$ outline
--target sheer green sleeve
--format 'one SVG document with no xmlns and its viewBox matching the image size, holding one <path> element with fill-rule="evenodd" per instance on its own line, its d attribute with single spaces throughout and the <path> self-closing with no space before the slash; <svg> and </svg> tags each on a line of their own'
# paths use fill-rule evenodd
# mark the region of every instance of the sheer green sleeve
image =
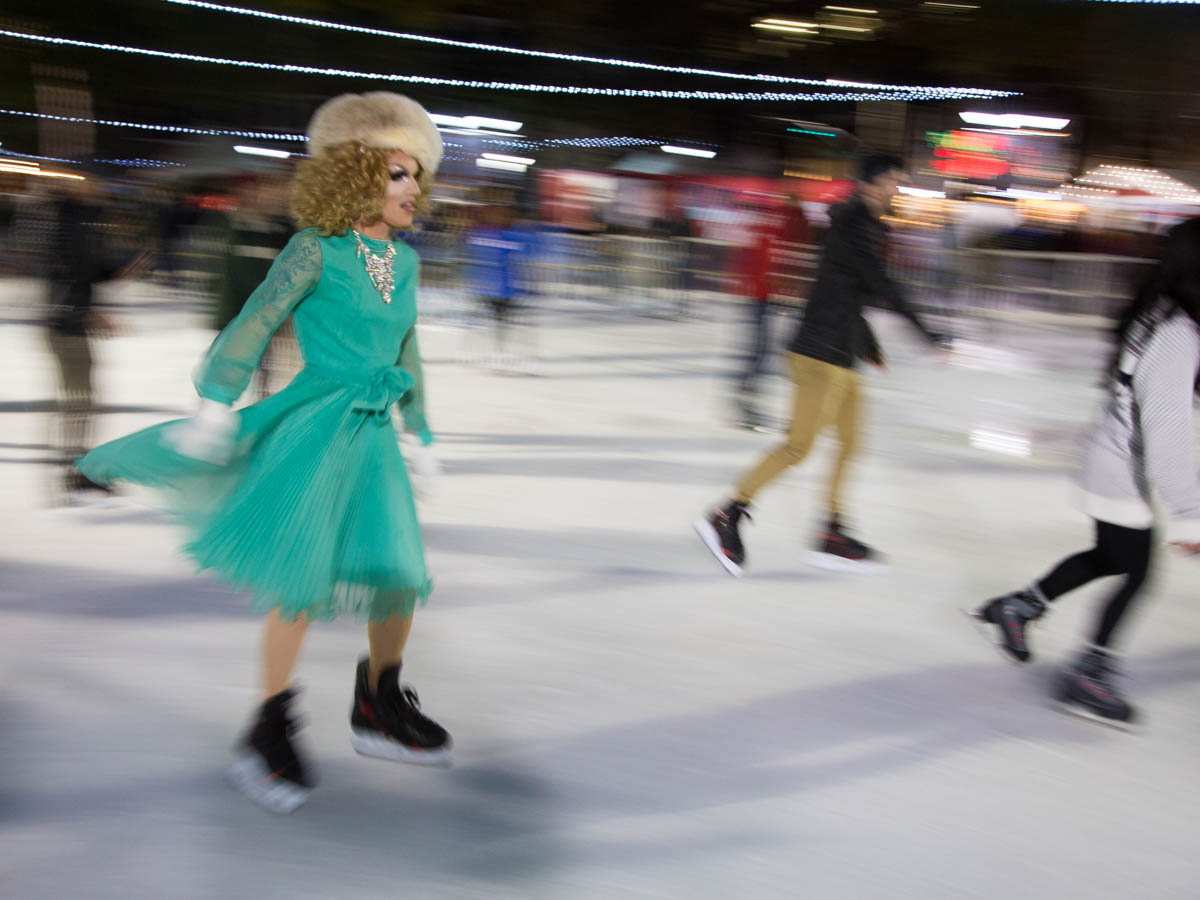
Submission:
<svg viewBox="0 0 1200 900">
<path fill-rule="evenodd" d="M 414 385 L 397 403 L 406 430 L 417 436 L 423 445 L 428 446 L 434 441 L 426 419 L 423 371 L 419 351 L 415 324 L 409 331 L 402 342 L 398 363 L 413 379 Z"/>
<path fill-rule="evenodd" d="M 322 272 L 322 249 L 315 235 L 307 230 L 293 236 L 274 262 L 263 282 L 250 295 L 239 314 L 222 330 L 208 350 L 195 375 L 194 382 L 200 397 L 231 405 L 246 388 L 272 336 L 293 310 L 316 286 Z"/>
</svg>

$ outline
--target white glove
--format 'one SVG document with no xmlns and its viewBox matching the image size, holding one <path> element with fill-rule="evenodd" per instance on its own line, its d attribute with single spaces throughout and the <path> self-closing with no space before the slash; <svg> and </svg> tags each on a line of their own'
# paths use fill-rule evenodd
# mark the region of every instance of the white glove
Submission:
<svg viewBox="0 0 1200 900">
<path fill-rule="evenodd" d="M 213 400 L 202 399 L 195 415 L 168 428 L 164 433 L 164 441 L 181 455 L 219 465 L 226 465 L 231 457 L 239 420 L 230 406 Z"/>
<path fill-rule="evenodd" d="M 409 433 L 404 433 L 401 438 L 402 451 L 409 470 L 410 482 L 417 500 L 428 501 L 433 496 L 437 480 L 441 473 L 441 467 L 432 447 L 423 445 L 417 436 Z"/>
</svg>

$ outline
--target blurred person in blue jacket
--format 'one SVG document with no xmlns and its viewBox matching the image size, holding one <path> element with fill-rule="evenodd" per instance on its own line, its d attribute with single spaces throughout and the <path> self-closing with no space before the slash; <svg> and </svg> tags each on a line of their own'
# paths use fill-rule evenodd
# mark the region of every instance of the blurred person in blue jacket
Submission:
<svg viewBox="0 0 1200 900">
<path fill-rule="evenodd" d="M 516 212 L 510 204 L 493 204 L 483 208 L 479 224 L 468 232 L 466 245 L 471 287 L 493 321 L 494 363 L 501 368 L 515 367 L 515 355 L 511 353 L 511 332 L 523 299 L 528 296 L 530 284 L 530 266 L 535 246 L 536 232 L 529 226 L 518 221 Z"/>
</svg>

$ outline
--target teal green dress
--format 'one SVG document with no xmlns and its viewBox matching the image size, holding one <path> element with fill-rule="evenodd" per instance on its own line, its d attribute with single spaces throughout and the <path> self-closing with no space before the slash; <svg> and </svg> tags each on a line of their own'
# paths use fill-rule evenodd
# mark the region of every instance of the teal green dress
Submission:
<svg viewBox="0 0 1200 900">
<path fill-rule="evenodd" d="M 188 529 L 187 553 L 204 569 L 251 595 L 254 610 L 278 610 L 288 621 L 301 614 L 318 620 L 349 612 L 378 622 L 394 614 L 408 616 L 431 590 L 410 483 L 390 411 L 397 405 L 406 428 L 427 445 L 433 440 L 425 418 L 423 382 L 415 328 L 418 258 L 406 244 L 395 242 L 393 302 L 386 305 L 357 255 L 353 235 L 322 237 L 310 229 L 294 235 L 241 312 L 215 339 L 194 376 L 200 397 L 232 404 L 247 386 L 273 333 L 291 315 L 306 366 L 284 390 L 238 412 L 239 423 L 232 461 L 225 467 L 179 455 L 162 438 L 174 422 L 152 427 L 98 447 L 78 461 L 79 470 L 101 485 L 121 480 L 163 489 Z M 376 256 L 391 242 L 363 239 Z"/>
</svg>

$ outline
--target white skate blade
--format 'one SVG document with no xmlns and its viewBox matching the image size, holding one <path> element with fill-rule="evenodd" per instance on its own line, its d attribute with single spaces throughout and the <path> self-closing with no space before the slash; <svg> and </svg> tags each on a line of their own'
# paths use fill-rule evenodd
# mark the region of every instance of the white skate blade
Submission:
<svg viewBox="0 0 1200 900">
<path fill-rule="evenodd" d="M 59 504 L 40 510 L 40 514 L 50 517 L 69 517 L 73 516 L 84 518 L 88 512 L 108 510 L 119 510 L 132 506 L 124 497 L 105 495 L 93 492 L 67 494 L 63 495 Z"/>
<path fill-rule="evenodd" d="M 118 495 L 107 494 L 99 491 L 78 491 L 67 494 L 65 498 L 67 506 L 78 509 L 119 509 L 128 506 L 128 501 Z"/>
<path fill-rule="evenodd" d="M 1074 717 L 1101 724 L 1122 732 L 1131 734 L 1140 732 L 1140 727 L 1136 721 L 1123 721 L 1106 718 L 1083 706 L 1055 698 L 1051 698 L 1052 705 L 1060 711 Z"/>
<path fill-rule="evenodd" d="M 886 563 L 869 560 L 853 560 L 820 551 L 811 551 L 807 554 L 806 562 L 813 567 L 831 571 L 856 574 L 876 575 L 890 573 L 890 566 Z"/>
<path fill-rule="evenodd" d="M 698 519 L 692 525 L 707 548 L 731 576 L 740 577 L 743 573 L 742 567 L 728 558 L 721 549 L 719 537 L 716 531 L 706 519 Z"/>
<path fill-rule="evenodd" d="M 273 813 L 284 815 L 291 813 L 308 799 L 311 789 L 277 777 L 267 770 L 260 757 L 254 754 L 247 754 L 238 758 L 227 770 L 227 778 L 231 785 L 261 807 Z"/>
<path fill-rule="evenodd" d="M 1033 661 L 1032 652 L 1027 660 L 1021 660 L 1009 653 L 1002 642 L 996 639 L 994 630 L 998 627 L 993 623 L 980 619 L 973 609 L 963 607 L 959 610 L 970 620 L 974 631 L 982 637 L 1003 659 L 1012 664 L 1023 665 Z"/>
<path fill-rule="evenodd" d="M 734 423 L 736 427 L 742 430 L 757 433 L 780 433 L 780 429 L 776 426 L 759 422 L 752 422 L 738 421 Z"/>
<path fill-rule="evenodd" d="M 353 749 L 360 755 L 418 765 L 437 767 L 448 767 L 452 765 L 452 752 L 445 747 L 429 750 L 410 748 L 372 731 L 352 728 L 351 741 Z"/>
</svg>

